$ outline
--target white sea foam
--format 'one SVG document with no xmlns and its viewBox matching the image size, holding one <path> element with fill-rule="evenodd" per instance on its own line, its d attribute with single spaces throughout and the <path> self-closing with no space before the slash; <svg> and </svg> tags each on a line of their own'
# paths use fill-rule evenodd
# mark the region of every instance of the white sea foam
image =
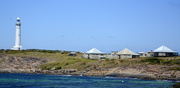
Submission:
<svg viewBox="0 0 180 88">
<path fill-rule="evenodd" d="M 104 78 L 115 78 L 113 77 L 107 76 Z"/>
<path fill-rule="evenodd" d="M 78 76 L 84 76 L 82 74 Z"/>
<path fill-rule="evenodd" d="M 71 75 L 61 75 L 64 76 L 73 76 Z"/>
</svg>

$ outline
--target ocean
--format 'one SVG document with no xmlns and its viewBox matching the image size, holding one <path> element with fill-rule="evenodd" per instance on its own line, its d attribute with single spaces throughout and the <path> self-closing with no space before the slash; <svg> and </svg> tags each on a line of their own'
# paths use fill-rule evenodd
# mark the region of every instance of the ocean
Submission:
<svg viewBox="0 0 180 88">
<path fill-rule="evenodd" d="M 160 80 L 148 80 L 132 78 L 124 78 L 106 77 L 99 77 L 81 76 L 62 75 L 56 75 L 38 74 L 34 74 L 16 73 L 0 73 L 0 88 L 162 88 L 173 87 L 171 86 L 175 83 L 174 81 Z"/>
</svg>

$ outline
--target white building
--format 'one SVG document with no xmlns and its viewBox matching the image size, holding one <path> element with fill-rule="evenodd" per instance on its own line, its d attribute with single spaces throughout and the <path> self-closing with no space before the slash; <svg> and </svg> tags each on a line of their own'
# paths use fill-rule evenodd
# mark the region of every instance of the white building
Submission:
<svg viewBox="0 0 180 88">
<path fill-rule="evenodd" d="M 99 50 L 95 48 L 94 48 L 90 50 L 85 53 L 84 53 L 83 57 L 85 58 L 92 59 L 105 59 L 105 53 L 104 53 Z"/>
<path fill-rule="evenodd" d="M 139 57 L 139 54 L 137 54 L 126 48 L 124 49 L 123 50 L 118 52 L 117 54 L 119 57 L 119 59 L 123 59 L 134 58 Z"/>
<path fill-rule="evenodd" d="M 148 52 L 137 52 L 140 56 L 141 57 L 148 57 L 149 53 L 148 55 Z"/>
<path fill-rule="evenodd" d="M 178 56 L 178 52 L 174 51 L 169 48 L 165 46 L 162 46 L 152 51 L 153 55 L 153 56 L 157 57 L 166 56 L 164 57 L 168 56 L 166 57 L 171 56 Z"/>
<path fill-rule="evenodd" d="M 16 50 L 22 50 L 21 41 L 21 27 L 20 18 L 18 16 L 16 24 L 16 31 L 15 42 L 15 46 L 11 49 Z"/>
</svg>

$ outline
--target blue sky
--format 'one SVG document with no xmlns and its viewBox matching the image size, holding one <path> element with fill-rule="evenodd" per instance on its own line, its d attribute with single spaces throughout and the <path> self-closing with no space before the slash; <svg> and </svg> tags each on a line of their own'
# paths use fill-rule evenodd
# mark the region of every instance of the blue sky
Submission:
<svg viewBox="0 0 180 88">
<path fill-rule="evenodd" d="M 167 46 L 173 50 L 180 52 L 180 0 L 0 0 L 0 20 L 0 49 L 10 49 L 15 43 L 15 28 L 16 18 L 19 17 L 21 18 L 21 28 L 22 38 L 21 43 L 24 49 L 41 49 L 56 50 L 79 51 L 84 52 L 92 48 L 96 48 L 104 52 L 119 51 L 125 48 L 127 48 L 135 52 L 142 51 L 148 51 L 153 50 L 163 45 Z"/>
</svg>

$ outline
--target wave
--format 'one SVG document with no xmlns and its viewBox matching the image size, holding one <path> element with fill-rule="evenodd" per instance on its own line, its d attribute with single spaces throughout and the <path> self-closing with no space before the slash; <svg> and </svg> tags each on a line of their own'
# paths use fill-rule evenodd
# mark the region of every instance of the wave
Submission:
<svg viewBox="0 0 180 88">
<path fill-rule="evenodd" d="M 114 78 L 116 77 L 107 76 L 104 78 Z"/>
<path fill-rule="evenodd" d="M 73 76 L 71 75 L 60 75 L 63 76 Z"/>
</svg>

